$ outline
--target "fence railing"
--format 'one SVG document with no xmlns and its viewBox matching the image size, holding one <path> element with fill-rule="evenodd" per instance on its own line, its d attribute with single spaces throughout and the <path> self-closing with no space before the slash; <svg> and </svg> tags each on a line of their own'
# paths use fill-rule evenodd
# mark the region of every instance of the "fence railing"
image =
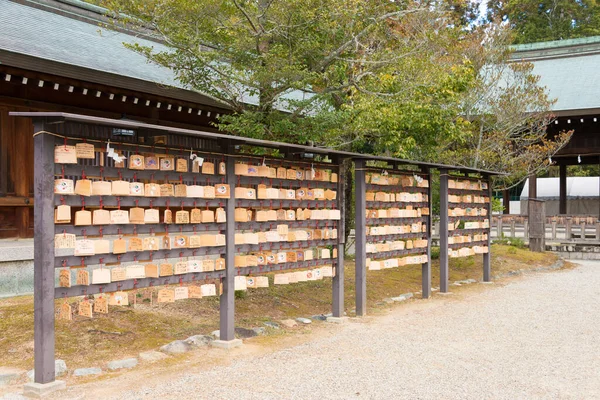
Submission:
<svg viewBox="0 0 600 400">
<path fill-rule="evenodd" d="M 546 218 L 546 226 L 545 233 L 546 239 L 555 240 L 600 241 L 600 222 L 597 216 L 581 215 L 571 215 L 569 216 L 550 216 Z M 528 240 L 528 217 L 520 215 L 494 215 L 492 218 L 492 225 L 491 234 L 493 238 L 507 237 L 508 238 L 520 238 L 524 240 Z"/>
</svg>

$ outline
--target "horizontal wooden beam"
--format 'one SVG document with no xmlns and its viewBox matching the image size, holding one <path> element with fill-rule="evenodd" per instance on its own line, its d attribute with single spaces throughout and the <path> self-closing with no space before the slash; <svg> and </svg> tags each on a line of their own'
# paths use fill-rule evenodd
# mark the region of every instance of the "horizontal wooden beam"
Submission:
<svg viewBox="0 0 600 400">
<path fill-rule="evenodd" d="M 29 206 L 33 206 L 34 202 L 33 197 L 11 196 L 5 197 L 0 197 L 0 206 L 5 207 L 16 207 Z"/>
</svg>

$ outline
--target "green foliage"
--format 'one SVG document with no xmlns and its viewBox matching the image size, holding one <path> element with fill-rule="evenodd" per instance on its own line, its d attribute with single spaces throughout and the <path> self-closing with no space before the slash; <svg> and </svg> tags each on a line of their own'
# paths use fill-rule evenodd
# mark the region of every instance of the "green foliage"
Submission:
<svg viewBox="0 0 600 400">
<path fill-rule="evenodd" d="M 505 245 L 520 249 L 523 249 L 527 247 L 525 244 L 524 240 L 520 238 L 506 238 L 503 234 L 502 237 L 497 239 L 494 239 L 493 243 L 496 244 Z M 515 252 L 511 253 L 515 255 Z"/>
<path fill-rule="evenodd" d="M 502 212 L 504 211 L 504 207 L 501 199 L 499 198 L 492 198 L 491 203 L 492 208 L 492 212 Z"/>
<path fill-rule="evenodd" d="M 500 19 L 508 22 L 514 32 L 514 43 L 516 44 L 568 39 L 600 35 L 600 5 L 597 0 L 487 0 L 488 20 Z"/>
<path fill-rule="evenodd" d="M 439 259 L 440 255 L 440 247 L 438 246 L 432 246 L 431 249 L 431 258 L 432 260 L 436 260 Z"/>
<path fill-rule="evenodd" d="M 247 296 L 247 292 L 244 290 L 236 290 L 234 293 L 235 299 L 237 300 L 241 299 L 245 299 Z"/>
</svg>

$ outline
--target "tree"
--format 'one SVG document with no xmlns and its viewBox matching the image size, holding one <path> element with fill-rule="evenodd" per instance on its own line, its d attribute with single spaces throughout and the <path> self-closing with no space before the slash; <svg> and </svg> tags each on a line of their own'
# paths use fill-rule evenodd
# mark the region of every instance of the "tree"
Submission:
<svg viewBox="0 0 600 400">
<path fill-rule="evenodd" d="M 233 114 L 223 116 L 219 126 L 222 130 L 240 135 L 315 144 L 335 144 L 336 140 L 357 117 L 357 110 L 348 107 L 359 92 L 364 99 L 376 84 L 388 85 L 387 94 L 372 92 L 372 96 L 394 96 L 390 80 L 405 93 L 439 83 L 438 79 L 402 79 L 402 68 L 421 57 L 421 64 L 431 64 L 442 51 L 436 44 L 439 40 L 434 33 L 444 37 L 453 28 L 446 26 L 439 10 L 432 8 L 429 1 L 349 0 L 204 0 L 105 0 L 100 2 L 116 14 L 115 23 L 146 30 L 168 45 L 167 52 L 137 45 L 130 47 L 147 56 L 149 60 L 172 69 L 182 83 L 221 101 L 232 109 Z M 354 136 L 349 142 L 358 141 Z"/>
<path fill-rule="evenodd" d="M 511 61 L 509 43 L 511 39 L 509 31 L 497 25 L 477 28 L 485 46 L 474 45 L 464 51 L 478 77 L 465 94 L 460 113 L 465 120 L 465 135 L 458 141 L 450 141 L 442 152 L 447 162 L 459 163 L 465 166 L 490 170 L 508 172 L 508 176 L 499 180 L 499 185 L 508 188 L 522 182 L 530 173 L 538 173 L 548 168 L 550 158 L 570 140 L 573 131 L 561 132 L 554 137 L 547 137 L 546 128 L 554 120 L 550 110 L 555 101 L 549 98 L 545 88 L 538 86 L 539 77 L 532 73 L 533 65 L 529 63 Z"/>
<path fill-rule="evenodd" d="M 600 35 L 600 5 L 597 0 L 487 0 L 487 15 L 488 21 L 499 19 L 509 23 L 515 34 L 514 43 L 516 44 L 567 39 Z"/>
</svg>

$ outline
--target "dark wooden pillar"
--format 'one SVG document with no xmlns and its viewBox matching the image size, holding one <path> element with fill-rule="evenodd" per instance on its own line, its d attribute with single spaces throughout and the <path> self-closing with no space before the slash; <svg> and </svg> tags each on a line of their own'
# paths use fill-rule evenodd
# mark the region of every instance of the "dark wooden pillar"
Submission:
<svg viewBox="0 0 600 400">
<path fill-rule="evenodd" d="M 567 215 L 567 165 L 563 164 L 559 164 L 559 214 L 563 215 Z"/>
<path fill-rule="evenodd" d="M 503 208 L 504 206 L 503 214 L 510 214 L 510 191 L 508 190 L 504 190 L 503 193 Z"/>
<path fill-rule="evenodd" d="M 535 173 L 533 173 L 529 175 L 529 185 L 528 198 L 531 199 L 536 199 L 537 197 L 537 177 Z"/>
<path fill-rule="evenodd" d="M 223 292 L 220 297 L 220 341 L 231 341 L 235 339 L 234 331 L 235 323 L 234 317 L 235 309 L 235 294 L 234 285 L 235 269 L 234 265 L 235 253 L 235 178 L 236 178 L 234 170 L 235 166 L 235 158 L 230 155 L 227 159 L 226 181 L 230 186 L 230 196 L 226 201 L 226 249 L 225 262 L 226 274 L 223 280 Z"/>
<path fill-rule="evenodd" d="M 449 233 L 448 226 L 449 222 L 448 217 L 448 170 L 444 169 L 440 169 L 440 231 L 439 235 L 440 239 L 440 293 L 446 293 L 449 291 L 448 286 L 449 273 L 448 266 L 448 237 Z"/>
<path fill-rule="evenodd" d="M 48 134 L 38 134 L 34 139 L 34 155 L 36 162 L 34 181 L 35 192 L 34 227 L 35 231 L 34 244 L 34 381 L 41 385 L 55 381 L 55 321 L 54 298 L 55 279 L 54 256 L 54 137 Z M 40 122 L 35 124 L 34 132 L 44 131 L 44 124 Z"/>
<path fill-rule="evenodd" d="M 356 286 L 355 290 L 356 304 L 356 316 L 365 316 L 367 311 L 366 302 L 366 208 L 366 196 L 365 167 L 365 160 L 355 160 L 355 274 Z"/>
<path fill-rule="evenodd" d="M 344 160 L 340 159 L 338 161 L 339 165 L 337 195 L 338 206 L 341 212 L 341 218 L 338 225 L 338 242 L 337 267 L 333 278 L 332 291 L 333 300 L 332 303 L 332 315 L 336 318 L 342 318 L 344 315 L 344 276 L 345 272 L 344 268 L 345 234 L 345 195 L 346 191 L 345 187 L 346 183 L 346 177 L 345 164 Z"/>
</svg>

